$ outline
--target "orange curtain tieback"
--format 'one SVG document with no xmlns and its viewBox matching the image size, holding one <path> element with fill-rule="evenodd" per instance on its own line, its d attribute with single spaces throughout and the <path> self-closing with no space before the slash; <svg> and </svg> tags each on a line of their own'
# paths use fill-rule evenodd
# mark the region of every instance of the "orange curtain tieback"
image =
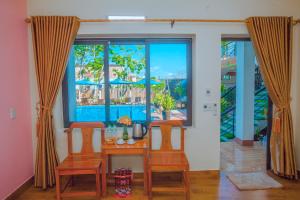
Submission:
<svg viewBox="0 0 300 200">
<path fill-rule="evenodd" d="M 46 111 L 50 111 L 50 107 L 42 105 L 41 104 L 39 101 L 36 105 L 37 114 L 39 115 L 40 111 L 42 110 Z"/>
<path fill-rule="evenodd" d="M 276 133 L 280 133 L 281 127 L 281 122 L 280 117 L 284 109 L 288 108 L 290 106 L 291 98 L 290 99 L 290 100 L 283 104 L 278 106 L 275 111 L 273 119 L 273 132 Z"/>
<path fill-rule="evenodd" d="M 42 110 L 48 112 L 46 113 L 50 113 L 52 117 L 52 114 L 49 112 L 51 111 L 50 107 L 42 105 L 41 104 L 39 101 L 36 105 L 37 115 L 36 128 L 37 138 L 39 135 L 40 122 L 41 112 Z"/>
</svg>

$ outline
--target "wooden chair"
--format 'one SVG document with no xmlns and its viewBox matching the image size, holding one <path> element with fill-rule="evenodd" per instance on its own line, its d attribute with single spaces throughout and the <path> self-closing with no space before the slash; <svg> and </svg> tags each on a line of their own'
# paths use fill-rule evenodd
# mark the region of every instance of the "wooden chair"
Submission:
<svg viewBox="0 0 300 200">
<path fill-rule="evenodd" d="M 68 156 L 60 165 L 56 167 L 55 176 L 56 174 L 56 190 L 57 200 L 59 200 L 63 197 L 88 196 L 95 196 L 100 199 L 101 194 L 100 183 L 100 173 L 101 169 L 104 174 L 106 170 L 102 166 L 102 159 L 101 152 L 95 152 L 93 148 L 93 133 L 95 128 L 101 128 L 101 138 L 102 140 L 105 130 L 105 125 L 100 122 L 95 123 L 72 123 L 69 129 L 65 131 L 68 135 Z M 71 181 L 73 183 L 73 175 L 81 175 L 83 174 L 95 174 L 96 178 L 96 191 L 88 191 L 68 192 L 64 192 L 64 191 Z M 81 129 L 82 137 L 82 147 L 80 153 L 73 153 L 72 144 L 72 129 L 77 128 Z M 61 192 L 61 184 L 60 180 L 61 176 L 66 176 L 69 175 L 70 177 L 65 185 Z M 102 180 L 102 184 L 106 182 Z"/>
<path fill-rule="evenodd" d="M 171 120 L 167 121 L 158 121 L 150 123 L 149 130 L 149 151 L 150 149 L 149 159 L 148 176 L 149 184 L 148 182 L 149 199 L 152 199 L 152 191 L 157 192 L 185 192 L 185 198 L 188 200 L 190 199 L 190 195 L 189 190 L 190 187 L 188 174 L 189 170 L 189 165 L 188 161 L 184 152 L 184 133 L 185 129 L 183 127 L 182 121 L 176 120 Z M 152 187 L 152 172 L 182 172 L 183 176 L 183 187 Z M 160 127 L 162 139 L 161 145 L 159 150 L 152 150 L 152 127 Z M 181 145 L 179 150 L 173 149 L 171 140 L 172 132 L 172 127 L 176 127 L 180 128 L 181 134 L 180 132 L 181 138 Z"/>
</svg>

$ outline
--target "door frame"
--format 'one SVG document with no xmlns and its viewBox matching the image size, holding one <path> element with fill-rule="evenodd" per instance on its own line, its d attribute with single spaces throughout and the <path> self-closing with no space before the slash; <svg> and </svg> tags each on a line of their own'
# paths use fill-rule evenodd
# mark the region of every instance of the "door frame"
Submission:
<svg viewBox="0 0 300 200">
<path fill-rule="evenodd" d="M 273 110 L 273 103 L 269 95 L 268 97 L 268 103 L 267 122 L 267 131 L 266 135 L 267 139 L 266 150 L 266 170 L 270 170 L 271 168 L 271 159 L 270 144 L 270 140 L 272 129 Z M 227 35 L 222 35 L 221 40 L 222 41 L 251 41 L 250 37 L 249 35 L 239 34 L 241 35 L 237 34 L 232 35 L 230 34 L 225 34 Z"/>
</svg>

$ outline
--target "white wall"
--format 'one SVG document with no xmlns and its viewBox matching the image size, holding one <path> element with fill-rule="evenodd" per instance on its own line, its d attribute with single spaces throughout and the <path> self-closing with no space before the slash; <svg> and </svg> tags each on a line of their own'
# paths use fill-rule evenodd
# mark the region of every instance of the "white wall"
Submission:
<svg viewBox="0 0 300 200">
<path fill-rule="evenodd" d="M 188 128 L 186 136 L 186 152 L 188 156 L 192 170 L 208 170 L 219 169 L 220 159 L 220 153 L 219 130 L 220 126 L 219 107 L 217 116 L 213 116 L 211 112 L 203 112 L 202 107 L 203 103 L 208 102 L 215 102 L 219 103 L 220 97 L 220 81 L 221 77 L 220 56 L 220 43 L 222 34 L 247 34 L 247 32 L 245 24 L 220 24 L 216 23 L 188 24 L 184 24 L 176 23 L 173 29 L 167 24 L 123 23 L 82 23 L 78 34 L 189 34 L 194 35 L 193 76 L 193 126 Z M 116 0 L 28 0 L 28 9 L 29 15 L 75 15 L 85 19 L 92 18 L 104 18 L 109 15 L 144 15 L 150 18 L 194 18 L 225 19 L 243 19 L 249 16 L 262 15 L 284 15 L 300 17 L 300 1 L 294 0 L 189 0 L 182 1 L 166 0 L 128 0 L 126 1 Z M 54 112 L 57 146 L 60 159 L 66 155 L 66 137 L 63 131 L 62 108 L 61 93 L 58 98 Z M 299 80 L 300 72 L 296 67 L 300 62 L 299 36 L 296 37 L 295 44 L 298 40 L 297 47 L 295 47 L 293 83 L 293 110 L 295 124 L 295 128 L 300 128 L 300 116 L 296 114 L 300 109 L 296 102 L 300 99 L 300 94 L 296 92 L 296 85 L 300 84 Z M 32 97 L 37 96 L 31 50 L 31 75 Z M 129 162 L 135 171 L 141 169 L 141 161 L 135 157 L 131 157 Z M 124 158 L 118 158 L 113 161 L 115 166 L 122 166 Z M 35 101 L 32 101 L 33 118 L 36 119 L 35 106 Z M 205 96 L 205 89 L 210 88 L 212 92 L 210 97 Z M 300 167 L 300 144 L 297 148 L 298 163 Z M 296 131 L 297 136 L 296 138 L 299 145 L 300 143 L 300 131 Z M 299 35 L 299 24 L 296 31 Z M 33 133 L 33 139 L 35 142 L 35 133 Z"/>
</svg>

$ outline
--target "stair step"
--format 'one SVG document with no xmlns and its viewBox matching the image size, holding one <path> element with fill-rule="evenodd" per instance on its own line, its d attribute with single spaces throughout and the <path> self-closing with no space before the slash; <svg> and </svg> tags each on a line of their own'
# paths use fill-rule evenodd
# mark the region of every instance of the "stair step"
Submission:
<svg viewBox="0 0 300 200">
<path fill-rule="evenodd" d="M 233 123 L 233 120 L 227 120 L 229 121 L 224 121 L 220 124 L 225 125 L 231 125 L 232 127 Z"/>
<path fill-rule="evenodd" d="M 259 111 L 255 112 L 255 117 L 263 117 L 267 115 L 264 114 L 264 110 L 257 110 Z"/>
<path fill-rule="evenodd" d="M 253 120 L 258 121 L 263 121 L 268 119 L 265 117 L 261 117 L 263 118 L 256 118 Z"/>
<path fill-rule="evenodd" d="M 268 103 L 267 100 L 262 100 L 264 101 L 258 100 L 260 101 L 255 101 L 254 104 L 256 105 L 260 105 L 258 104 L 263 105 L 264 105 Z"/>
<path fill-rule="evenodd" d="M 227 129 L 221 129 L 221 133 L 224 134 L 231 133 L 233 130 L 233 128 L 229 128 Z"/>
<path fill-rule="evenodd" d="M 233 126 L 226 127 L 222 126 L 221 127 L 221 131 L 226 132 L 232 132 L 233 128 Z"/>
<path fill-rule="evenodd" d="M 267 102 L 263 102 L 257 101 L 255 103 L 256 105 L 263 104 L 267 104 Z"/>
<path fill-rule="evenodd" d="M 233 120 L 227 120 L 229 121 L 224 121 L 223 120 L 222 125 L 228 125 L 226 124 L 230 125 L 233 125 Z"/>
<path fill-rule="evenodd" d="M 221 142 L 225 142 L 230 141 L 225 137 L 221 136 L 220 139 Z"/>
<path fill-rule="evenodd" d="M 233 126 L 227 126 L 229 127 L 222 126 L 221 129 L 221 131 L 232 131 L 233 130 Z"/>
<path fill-rule="evenodd" d="M 254 126 L 256 127 L 263 121 L 267 120 L 267 116 L 264 113 L 265 109 L 268 104 L 268 93 L 266 89 L 261 91 L 254 97 Z M 236 116 L 232 112 L 225 114 L 225 118 L 223 117 L 221 122 L 220 133 L 220 141 L 225 142 L 231 140 L 227 138 L 226 139 L 225 135 L 228 134 L 227 137 L 228 136 L 233 133 L 232 132 L 234 127 L 233 117 L 235 117 Z M 223 110 L 227 110 L 236 104 L 232 105 L 229 105 Z M 227 100 L 231 101 L 233 99 L 224 98 Z"/>
</svg>

